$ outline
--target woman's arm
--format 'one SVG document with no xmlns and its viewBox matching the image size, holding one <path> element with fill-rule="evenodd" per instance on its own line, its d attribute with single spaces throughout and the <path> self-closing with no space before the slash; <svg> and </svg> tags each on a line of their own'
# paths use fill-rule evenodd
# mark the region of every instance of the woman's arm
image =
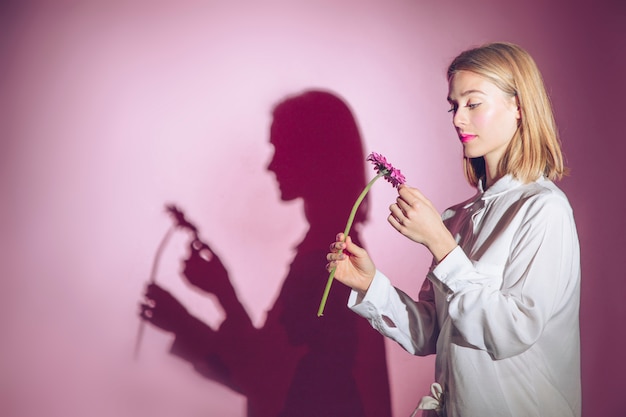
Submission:
<svg viewBox="0 0 626 417">
<path fill-rule="evenodd" d="M 327 256 L 329 270 L 336 268 L 335 278 L 353 290 L 349 299 L 349 307 L 358 314 L 366 318 L 374 328 L 384 335 L 396 341 L 408 351 L 417 355 L 425 355 L 434 353 L 438 331 L 433 291 L 430 282 L 425 281 L 419 296 L 419 302 L 415 302 L 408 295 L 392 286 L 388 278 L 375 269 L 375 265 L 365 250 L 353 243 L 350 237 L 344 237 L 341 232 L 336 238 Z"/>
<path fill-rule="evenodd" d="M 477 348 L 485 350 L 495 359 L 507 358 L 524 352 L 541 337 L 549 321 L 558 314 L 562 315 L 577 311 L 579 279 L 580 275 L 578 239 L 571 209 L 564 199 L 551 194 L 529 201 L 518 228 L 514 234 L 510 248 L 502 248 L 509 252 L 500 279 L 488 280 L 475 266 L 460 248 L 453 250 L 444 261 L 435 267 L 429 277 L 436 287 L 448 294 L 448 311 L 455 327 L 466 341 Z"/>
<path fill-rule="evenodd" d="M 388 278 L 378 271 L 367 292 L 363 296 L 353 290 L 349 300 L 349 307 L 358 314 L 366 318 L 375 329 L 385 336 L 395 341 L 411 354 L 423 356 L 436 353 L 436 346 L 439 330 L 432 283 L 426 279 L 423 284 L 417 302 L 405 293 L 392 286 Z"/>
</svg>

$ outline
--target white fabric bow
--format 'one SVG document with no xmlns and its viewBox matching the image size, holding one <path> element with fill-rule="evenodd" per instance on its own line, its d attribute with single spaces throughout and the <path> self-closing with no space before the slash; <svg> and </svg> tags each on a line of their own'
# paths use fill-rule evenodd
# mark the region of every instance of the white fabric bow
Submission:
<svg viewBox="0 0 626 417">
<path fill-rule="evenodd" d="M 419 401 L 417 408 L 413 412 L 410 417 L 415 417 L 419 410 L 434 410 L 439 415 L 442 410 L 443 402 L 443 389 L 439 383 L 436 382 L 431 385 L 431 392 L 432 396 L 425 396 Z"/>
</svg>

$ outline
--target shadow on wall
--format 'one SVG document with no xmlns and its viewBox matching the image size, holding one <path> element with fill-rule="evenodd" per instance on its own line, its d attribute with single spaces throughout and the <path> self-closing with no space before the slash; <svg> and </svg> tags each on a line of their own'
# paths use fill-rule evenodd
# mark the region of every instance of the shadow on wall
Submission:
<svg viewBox="0 0 626 417">
<path fill-rule="evenodd" d="M 227 316 L 217 330 L 189 314 L 184 306 L 169 293 L 155 284 L 149 284 L 146 290 L 146 300 L 141 309 L 141 319 L 176 335 L 171 352 L 191 362 L 197 372 L 246 396 L 249 417 L 320 417 L 380 417 L 391 416 L 390 395 L 383 337 L 346 307 L 349 289 L 341 284 L 334 285 L 327 302 L 324 318 L 315 316 L 327 277 L 323 268 L 328 247 L 335 235 L 345 227 L 345 222 L 355 200 L 365 185 L 365 158 L 359 131 L 351 111 L 341 99 L 325 91 L 308 91 L 286 99 L 274 108 L 270 137 L 275 153 L 267 169 L 275 174 L 283 202 L 302 198 L 306 218 L 310 226 L 293 259 L 277 299 L 261 328 L 255 328 L 230 281 L 228 271 L 208 244 L 199 240 L 195 226 L 185 220 L 181 212 L 177 213 L 178 224 L 194 232 L 188 259 L 184 260 L 184 278 L 188 284 L 217 298 Z M 352 238 L 359 242 L 358 227 L 366 221 L 367 205 L 365 201 L 355 219 Z M 257 242 L 262 251 L 263 242 Z"/>
</svg>

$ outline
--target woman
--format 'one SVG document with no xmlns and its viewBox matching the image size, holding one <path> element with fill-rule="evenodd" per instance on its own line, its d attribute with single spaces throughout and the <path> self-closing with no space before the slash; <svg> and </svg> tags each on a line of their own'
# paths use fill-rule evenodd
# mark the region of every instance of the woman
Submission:
<svg viewBox="0 0 626 417">
<path fill-rule="evenodd" d="M 396 203 L 391 206 L 388 221 L 401 234 L 429 249 L 433 256 L 433 263 L 416 301 L 392 286 L 388 278 L 377 270 L 369 255 L 349 238 L 339 234 L 328 255 L 328 269 L 337 268 L 335 278 L 352 288 L 349 307 L 368 320 L 374 328 L 397 342 L 409 352 L 418 355 L 436 354 L 436 382 L 433 386 L 434 397 L 420 403 L 422 408 L 430 408 L 445 416 L 579 416 L 581 412 L 579 318 L 580 267 L 578 238 L 571 208 L 566 197 L 552 182 L 564 174 L 562 157 L 551 107 L 540 73 L 531 57 L 520 47 L 506 43 L 492 43 L 461 53 L 448 67 L 449 96 L 453 123 L 464 150 L 464 161 L 467 180 L 479 190 L 474 197 L 447 210 L 440 216 L 429 200 L 415 188 L 400 186 Z"/>
</svg>

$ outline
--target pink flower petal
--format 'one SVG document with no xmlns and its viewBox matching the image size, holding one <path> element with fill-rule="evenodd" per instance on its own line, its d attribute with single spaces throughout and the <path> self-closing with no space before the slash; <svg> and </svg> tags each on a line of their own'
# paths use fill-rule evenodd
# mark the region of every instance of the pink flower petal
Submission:
<svg viewBox="0 0 626 417">
<path fill-rule="evenodd" d="M 401 171 L 395 168 L 388 162 L 384 156 L 375 152 L 373 152 L 368 155 L 367 160 L 373 163 L 378 174 L 382 173 L 385 179 L 392 184 L 396 188 L 407 181 Z"/>
</svg>

